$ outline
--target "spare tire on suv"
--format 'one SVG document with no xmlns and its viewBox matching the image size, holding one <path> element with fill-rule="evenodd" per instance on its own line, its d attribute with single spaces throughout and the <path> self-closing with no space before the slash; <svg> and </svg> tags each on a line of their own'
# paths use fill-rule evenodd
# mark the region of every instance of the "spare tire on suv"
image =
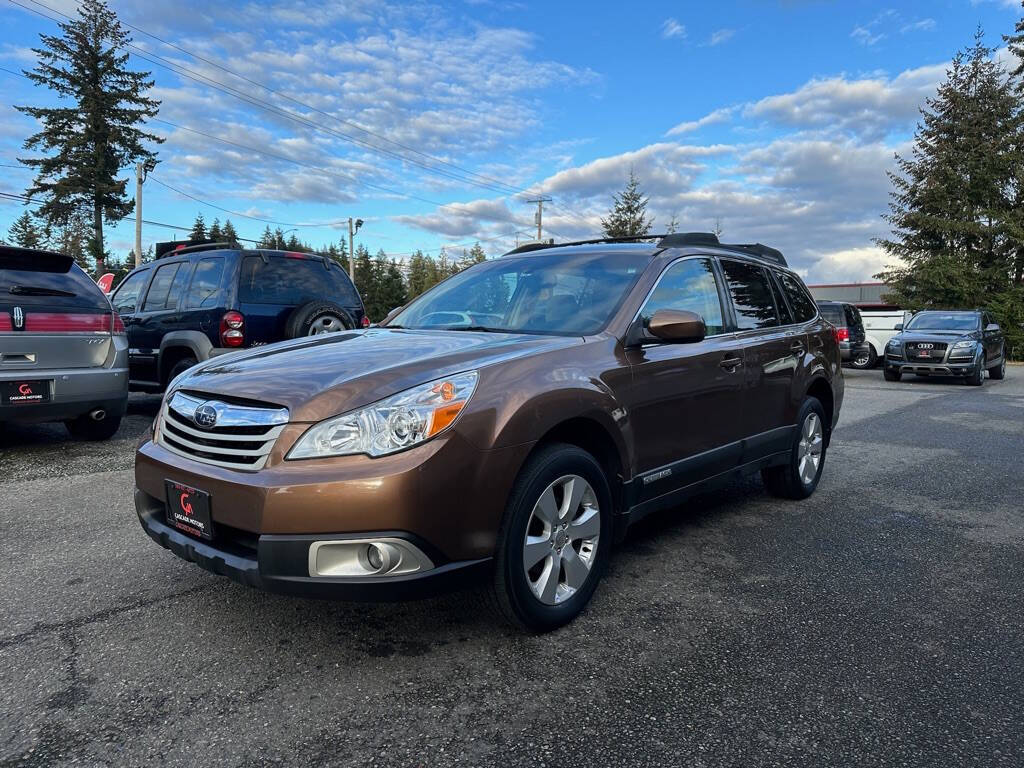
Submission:
<svg viewBox="0 0 1024 768">
<path fill-rule="evenodd" d="M 347 311 L 333 302 L 322 300 L 314 300 L 296 307 L 289 316 L 285 325 L 285 333 L 287 338 L 295 338 L 353 329 L 355 324 Z"/>
</svg>

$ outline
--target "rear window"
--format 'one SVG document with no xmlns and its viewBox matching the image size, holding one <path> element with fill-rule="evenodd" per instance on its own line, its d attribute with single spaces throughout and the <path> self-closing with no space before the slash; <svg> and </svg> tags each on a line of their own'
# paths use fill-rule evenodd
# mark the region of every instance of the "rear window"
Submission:
<svg viewBox="0 0 1024 768">
<path fill-rule="evenodd" d="M 185 308 L 195 308 L 216 307 L 220 286 L 224 270 L 224 259 L 220 257 L 200 259 L 196 266 L 185 302 Z"/>
<path fill-rule="evenodd" d="M 0 249 L 0 303 L 25 307 L 59 307 L 109 310 L 105 296 L 93 280 L 69 258 L 14 250 Z"/>
<path fill-rule="evenodd" d="M 337 264 L 328 261 L 329 269 L 325 269 L 324 261 L 319 258 L 290 258 L 279 256 L 268 256 L 266 260 L 259 256 L 246 256 L 242 262 L 239 296 L 240 303 L 269 304 L 296 306 L 313 299 L 328 299 L 346 307 L 359 306 L 359 298 L 347 276 Z"/>
<path fill-rule="evenodd" d="M 747 263 L 723 259 L 721 263 L 736 314 L 736 324 L 738 330 L 758 329 L 776 326 L 779 322 L 768 276 L 762 267 Z"/>
<path fill-rule="evenodd" d="M 859 310 L 852 305 L 846 304 L 843 306 L 848 327 L 856 329 L 862 329 L 863 325 Z"/>
<path fill-rule="evenodd" d="M 825 319 L 837 327 L 846 327 L 846 320 L 841 307 L 837 305 L 825 304 L 827 305 L 819 305 L 820 312 Z"/>
</svg>

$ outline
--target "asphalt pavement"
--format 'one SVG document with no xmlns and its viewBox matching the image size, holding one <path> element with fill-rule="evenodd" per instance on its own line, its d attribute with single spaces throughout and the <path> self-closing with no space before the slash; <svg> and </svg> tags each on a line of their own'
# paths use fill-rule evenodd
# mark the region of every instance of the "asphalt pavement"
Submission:
<svg viewBox="0 0 1024 768">
<path fill-rule="evenodd" d="M 592 605 L 574 624 L 543 637 L 517 634 L 496 621 L 473 592 L 406 604 L 342 604 L 267 595 L 214 576 L 156 546 L 139 528 L 131 501 L 133 447 L 155 413 L 159 398 L 135 395 L 118 437 L 106 444 L 71 443 L 59 426 L 4 427 L 0 444 L 0 765 L 407 766 L 1022 766 L 1024 754 L 1024 367 L 1012 367 L 1004 382 L 987 381 L 981 389 L 934 379 L 885 383 L 880 371 L 848 372 L 846 402 L 817 494 L 801 503 L 775 501 L 754 478 L 642 522 L 619 548 Z"/>
</svg>

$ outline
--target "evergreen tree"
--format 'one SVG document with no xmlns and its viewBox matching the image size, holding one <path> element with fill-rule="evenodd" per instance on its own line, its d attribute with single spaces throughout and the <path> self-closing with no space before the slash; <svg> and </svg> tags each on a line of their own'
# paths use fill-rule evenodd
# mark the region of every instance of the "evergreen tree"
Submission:
<svg viewBox="0 0 1024 768">
<path fill-rule="evenodd" d="M 408 298 L 414 298 L 420 295 L 428 289 L 431 285 L 427 262 L 428 260 L 419 249 L 409 258 L 407 279 L 408 287 Z"/>
<path fill-rule="evenodd" d="M 375 284 L 376 275 L 370 255 L 365 246 L 361 244 L 355 250 L 354 270 L 355 284 L 367 308 L 367 314 L 373 318 L 369 311 L 369 306 L 375 296 L 377 288 Z"/>
<path fill-rule="evenodd" d="M 279 250 L 283 250 L 286 246 L 286 242 L 283 231 L 279 227 L 275 229 L 273 236 L 273 243 L 272 248 Z"/>
<path fill-rule="evenodd" d="M 207 234 L 208 238 L 217 242 L 221 242 L 223 238 L 223 234 L 220 223 L 218 218 L 215 218 L 211 224 Z"/>
<path fill-rule="evenodd" d="M 222 237 L 225 242 L 238 242 L 238 235 L 230 219 L 227 219 L 224 224 L 222 231 Z"/>
<path fill-rule="evenodd" d="M 992 58 L 993 50 L 983 44 L 980 29 L 971 48 L 957 54 L 934 98 L 927 99 L 909 157 L 897 157 L 897 172 L 889 174 L 893 187 L 887 220 L 893 228 L 890 238 L 876 241 L 886 252 L 900 261 L 877 276 L 890 286 L 889 300 L 912 309 L 989 306 L 999 318 L 1008 336 L 1008 345 L 1024 351 L 1019 323 L 1024 313 L 1021 279 L 1024 233 L 1018 201 L 1021 166 L 1021 111 L 1012 80 Z"/>
<path fill-rule="evenodd" d="M 198 213 L 188 237 L 189 240 L 202 240 L 207 239 L 207 232 L 204 219 L 202 213 Z"/>
<path fill-rule="evenodd" d="M 8 231 L 8 237 L 11 243 L 19 247 L 38 249 L 45 247 L 43 229 L 35 223 L 29 212 L 25 211 L 11 226 Z"/>
<path fill-rule="evenodd" d="M 83 206 L 92 212 L 92 234 L 87 250 L 101 273 L 106 256 L 102 224 L 118 221 L 133 212 L 134 202 L 125 195 L 127 179 L 117 177 L 122 168 L 138 161 L 156 162 L 156 155 L 144 143 L 159 144 L 163 139 L 138 127 L 158 112 L 159 102 L 145 95 L 153 85 L 148 73 L 128 70 L 128 52 L 123 52 L 130 38 L 103 0 L 82 0 L 77 19 L 59 23 L 62 36 L 40 35 L 42 47 L 33 49 L 39 59 L 35 69 L 24 73 L 30 80 L 71 103 L 67 106 L 47 107 L 19 106 L 15 108 L 42 123 L 43 129 L 29 137 L 23 146 L 30 150 L 39 150 L 48 156 L 20 160 L 37 171 L 27 195 L 43 199 L 39 214 L 52 226 L 64 225 Z"/>
<path fill-rule="evenodd" d="M 1024 91 L 1024 16 L 1016 24 L 1015 29 L 1013 34 L 1003 36 L 1003 40 L 1007 43 L 1008 50 L 1018 58 L 1018 66 L 1012 71 L 1011 75 L 1017 79 L 1017 87 L 1019 91 Z M 1022 8 L 1024 8 L 1024 0 L 1022 0 Z"/>
<path fill-rule="evenodd" d="M 272 249 L 275 248 L 275 241 L 274 234 L 270 229 L 269 225 L 266 227 L 257 244 L 258 248 Z"/>
<path fill-rule="evenodd" d="M 629 179 L 625 188 L 621 194 L 613 195 L 613 206 L 608 215 L 607 219 L 602 218 L 601 223 L 606 237 L 621 237 L 640 236 L 648 234 L 653 224 L 653 218 L 647 219 L 646 210 L 649 199 L 644 197 L 639 187 L 639 181 L 631 169 Z"/>
</svg>

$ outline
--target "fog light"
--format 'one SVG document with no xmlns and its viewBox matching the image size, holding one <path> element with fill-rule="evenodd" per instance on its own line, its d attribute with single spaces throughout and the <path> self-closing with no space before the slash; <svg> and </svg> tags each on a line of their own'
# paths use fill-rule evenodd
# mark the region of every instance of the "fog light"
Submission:
<svg viewBox="0 0 1024 768">
<path fill-rule="evenodd" d="M 432 561 L 411 542 L 391 537 L 314 541 L 309 548 L 309 576 L 314 577 L 387 577 L 403 575 L 429 570 L 434 567 Z"/>
<path fill-rule="evenodd" d="M 381 548 L 376 544 L 367 545 L 366 558 L 372 570 L 378 571 L 382 568 L 383 562 L 383 556 L 381 552 Z"/>
</svg>

